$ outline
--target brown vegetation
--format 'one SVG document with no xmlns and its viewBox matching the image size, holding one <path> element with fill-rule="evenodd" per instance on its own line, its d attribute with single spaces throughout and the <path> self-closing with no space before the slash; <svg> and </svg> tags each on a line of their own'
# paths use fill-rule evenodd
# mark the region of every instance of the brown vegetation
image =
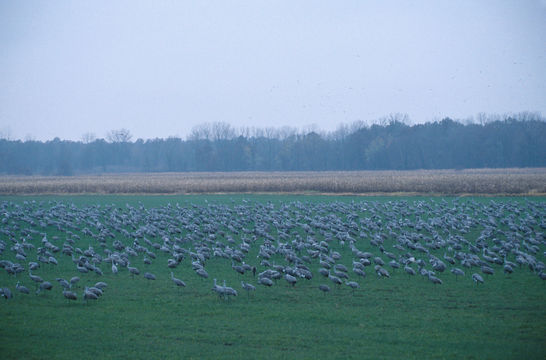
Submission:
<svg viewBox="0 0 546 360">
<path fill-rule="evenodd" d="M 483 169 L 461 170 L 377 171 L 331 172 L 251 172 L 197 173 L 145 173 L 96 175 L 65 177 L 27 176 L 0 176 L 0 194 L 178 194 L 201 193 L 281 193 L 388 194 L 398 193 L 421 194 L 440 194 L 453 195 L 470 194 L 485 195 L 489 194 L 502 195 L 546 195 L 546 168 L 534 168 L 532 169 Z"/>
</svg>

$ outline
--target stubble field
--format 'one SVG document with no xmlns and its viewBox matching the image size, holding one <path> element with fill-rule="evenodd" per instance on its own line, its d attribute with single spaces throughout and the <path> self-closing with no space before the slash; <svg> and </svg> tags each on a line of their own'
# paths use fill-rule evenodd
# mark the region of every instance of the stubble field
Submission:
<svg viewBox="0 0 546 360">
<path fill-rule="evenodd" d="M 87 175 L 63 177 L 47 176 L 0 176 L 0 195 L 29 194 L 191 194 L 214 193 L 308 193 L 375 195 L 380 194 L 393 195 L 499 195 L 542 196 L 546 194 L 546 168 L 528 168 L 526 169 L 490 169 L 444 170 L 390 171 L 311 172 L 237 172 L 215 173 L 154 173 Z"/>
</svg>

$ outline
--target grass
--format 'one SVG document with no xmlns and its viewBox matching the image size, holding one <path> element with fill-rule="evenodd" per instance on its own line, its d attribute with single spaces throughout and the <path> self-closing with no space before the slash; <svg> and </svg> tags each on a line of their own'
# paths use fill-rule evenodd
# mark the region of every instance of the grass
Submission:
<svg viewBox="0 0 546 360">
<path fill-rule="evenodd" d="M 15 282 L 19 280 L 33 291 L 33 285 L 25 272 L 16 279 L 0 269 L 0 286 L 9 286 L 16 296 L 13 300 L 0 302 L 0 359 L 89 358 L 113 359 L 218 358 L 236 359 L 245 358 L 283 359 L 287 358 L 372 359 L 426 358 L 435 359 L 463 358 L 468 359 L 543 359 L 546 355 L 546 285 L 537 276 L 524 269 L 505 277 L 500 267 L 494 266 L 496 274 L 485 278 L 484 286 L 476 286 L 470 279 L 471 272 L 458 280 L 447 272 L 441 275 L 444 284 L 436 286 L 419 276 L 409 277 L 400 269 L 392 273 L 391 279 L 378 279 L 368 267 L 366 279 L 357 279 L 362 287 L 353 294 L 347 286 L 338 289 L 317 273 L 315 263 L 311 266 L 315 277 L 309 281 L 301 280 L 292 288 L 284 280 L 271 288 L 259 287 L 249 297 L 239 285 L 241 279 L 257 284 L 251 274 L 239 275 L 230 268 L 231 261 L 213 257 L 205 266 L 212 278 L 203 281 L 193 273 L 187 258 L 174 270 L 175 276 L 186 281 L 187 288 L 177 289 L 169 278 L 170 270 L 165 266 L 169 255 L 156 250 L 157 259 L 149 266 L 143 264 L 141 257 L 133 259 L 131 264 L 157 275 L 157 281 L 148 281 L 141 276 L 131 279 L 125 268 L 114 277 L 106 263 L 100 266 L 106 275 L 77 274 L 69 257 L 57 253 L 58 267 L 43 265 L 35 273 L 55 283 L 51 293 L 24 295 L 15 292 Z M 389 207 L 389 203 L 405 200 L 411 205 L 420 202 L 435 204 L 440 201 L 426 198 L 380 198 L 281 196 L 224 195 L 220 196 L 117 196 L 5 197 L 0 199 L 13 202 L 58 200 L 81 207 L 95 204 L 124 206 L 141 204 L 147 208 L 164 206 L 168 203 L 207 208 L 212 205 L 242 206 L 245 199 L 251 207 L 271 201 L 277 210 L 281 205 L 298 201 L 308 207 L 323 203 L 363 201 Z M 81 299 L 81 288 L 77 290 L 80 301 L 68 303 L 61 295 L 60 287 L 53 279 L 58 276 L 69 278 L 75 275 L 82 277 L 81 286 L 105 280 L 109 285 L 103 297 L 86 305 Z M 213 276 L 225 281 L 239 291 L 239 297 L 227 301 L 220 300 L 211 290 Z M 354 256 L 348 248 L 332 243 L 332 248 L 342 253 L 341 262 L 349 267 Z M 500 198 L 493 201 L 514 204 L 525 204 L 526 198 Z M 1 258 L 13 259 L 10 240 L 0 235 L 8 245 Z M 47 227 L 48 238 L 58 235 L 63 242 L 66 235 L 52 227 Z M 367 242 L 358 240 L 359 250 L 379 252 Z M 257 246 L 253 246 L 246 259 L 250 263 L 256 263 Z M 323 295 L 317 288 L 320 283 L 328 283 L 333 290 Z M 76 245 L 85 250 L 92 240 L 83 237 Z M 466 234 L 467 238 L 476 238 L 481 229 L 475 228 Z M 461 200 L 488 204 L 490 199 L 474 198 Z M 391 248 L 392 238 L 385 240 L 385 248 Z M 274 260 L 283 264 L 283 258 L 277 254 Z M 531 199 L 543 203 L 544 197 Z M 447 198 L 450 206 L 454 199 Z"/>
<path fill-rule="evenodd" d="M 68 177 L 30 176 L 0 176 L 0 195 L 24 194 L 180 194 L 203 193 L 300 193 L 357 194 L 390 194 L 459 195 L 464 194 L 487 195 L 533 195 L 538 196 L 546 194 L 546 168 L 528 168 L 526 169 L 485 169 L 451 170 L 383 171 L 319 172 L 239 172 L 217 173 L 167 173 L 87 175 Z"/>
</svg>

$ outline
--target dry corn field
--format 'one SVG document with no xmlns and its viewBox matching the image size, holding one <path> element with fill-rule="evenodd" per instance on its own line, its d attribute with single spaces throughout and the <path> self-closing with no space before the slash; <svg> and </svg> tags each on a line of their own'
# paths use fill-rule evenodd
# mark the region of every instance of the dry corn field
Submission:
<svg viewBox="0 0 546 360">
<path fill-rule="evenodd" d="M 391 194 L 462 195 L 466 194 L 493 195 L 546 195 L 546 168 L 534 168 L 532 169 L 495 169 L 449 170 L 389 171 L 315 172 L 237 172 L 215 173 L 135 173 L 75 176 L 67 177 L 32 176 L 0 176 L 0 194 L 6 195 L 15 194 L 181 194 L 204 193 L 321 193 L 344 194 Z"/>
</svg>

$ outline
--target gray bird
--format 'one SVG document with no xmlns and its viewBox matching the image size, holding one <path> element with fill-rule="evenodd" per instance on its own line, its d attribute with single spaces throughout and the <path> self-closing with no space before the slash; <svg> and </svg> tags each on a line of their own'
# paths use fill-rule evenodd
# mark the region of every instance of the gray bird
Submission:
<svg viewBox="0 0 546 360">
<path fill-rule="evenodd" d="M 444 282 L 438 278 L 434 276 L 429 272 L 428 275 L 428 279 L 434 284 L 441 284 Z"/>
<path fill-rule="evenodd" d="M 146 279 L 151 280 L 156 280 L 156 276 L 154 274 L 147 272 L 143 275 Z"/>
<path fill-rule="evenodd" d="M 97 282 L 94 287 L 101 289 L 99 290 L 104 290 L 108 285 L 107 283 L 100 281 L 101 282 Z"/>
<path fill-rule="evenodd" d="M 175 278 L 173 272 L 171 272 L 171 278 L 173 282 L 174 282 L 176 286 L 180 287 L 184 287 L 186 286 L 185 282 L 177 278 Z"/>
<path fill-rule="evenodd" d="M 484 281 L 483 279 L 479 274 L 475 273 L 472 276 L 473 281 L 477 284 L 480 283 L 482 283 L 483 285 Z"/>
<path fill-rule="evenodd" d="M 16 289 L 20 292 L 25 294 L 29 294 L 29 289 L 26 287 L 22 285 L 21 286 L 19 282 L 17 282 L 16 287 Z"/>
<path fill-rule="evenodd" d="M 294 287 L 297 282 L 297 279 L 293 276 L 289 274 L 285 274 L 285 280 Z"/>
<path fill-rule="evenodd" d="M 6 287 L 4 288 L 0 288 L 1 292 L 0 291 L 0 296 L 3 296 L 6 300 L 14 298 L 13 297 L 13 295 L 10 289 Z"/>
<path fill-rule="evenodd" d="M 132 277 L 134 278 L 134 275 L 139 275 L 140 273 L 139 269 L 135 267 L 127 266 L 128 271 L 130 272 Z"/>
<path fill-rule="evenodd" d="M 341 285 L 342 284 L 342 280 L 338 277 L 330 274 L 329 277 L 330 280 L 337 285 Z"/>
<path fill-rule="evenodd" d="M 325 293 L 330 291 L 330 287 L 328 285 L 324 284 L 320 284 L 318 288 L 325 294 Z"/>
<path fill-rule="evenodd" d="M 77 294 L 74 292 L 68 290 L 64 290 L 63 292 L 63 296 L 67 299 L 70 300 L 77 300 Z"/>
<path fill-rule="evenodd" d="M 247 291 L 247 298 L 249 295 L 250 291 L 255 291 L 256 287 L 249 283 L 245 283 L 244 281 L 241 281 L 241 285 L 243 289 Z"/>
<path fill-rule="evenodd" d="M 76 276 L 74 278 L 73 276 L 70 280 L 71 287 L 76 285 L 80 280 L 80 278 Z"/>
<path fill-rule="evenodd" d="M 346 285 L 352 288 L 353 295 L 356 289 L 360 288 L 359 284 L 357 282 L 353 281 L 350 281 L 345 283 Z"/>
<path fill-rule="evenodd" d="M 226 286 L 226 281 L 224 280 L 223 282 L 224 294 L 229 297 L 230 296 L 236 296 L 238 295 L 236 290 L 230 287 Z"/>
<path fill-rule="evenodd" d="M 411 276 L 416 274 L 415 270 L 411 267 L 407 265 L 404 268 L 405 272 L 409 275 Z"/>
<path fill-rule="evenodd" d="M 273 285 L 273 281 L 267 277 L 262 277 L 258 279 L 258 283 L 265 286 L 271 287 Z"/>
<path fill-rule="evenodd" d="M 56 278 L 56 282 L 57 280 L 61 286 L 65 289 L 69 289 L 71 287 L 70 283 L 66 280 L 62 278 Z"/>
<path fill-rule="evenodd" d="M 216 292 L 219 296 L 220 297 L 224 297 L 225 293 L 225 288 L 222 286 L 217 284 L 217 280 L 215 277 L 213 287 L 212 286 L 212 291 Z"/>
<path fill-rule="evenodd" d="M 52 288 L 53 287 L 51 283 L 47 281 L 45 281 L 40 284 L 38 290 L 37 288 L 36 295 L 37 295 L 43 290 L 48 290 L 49 292 Z"/>
<path fill-rule="evenodd" d="M 200 268 L 196 270 L 196 274 L 202 278 L 206 279 L 207 277 L 208 279 L 209 275 L 206 271 L 205 269 L 201 268 Z"/>
<path fill-rule="evenodd" d="M 99 297 L 100 296 L 91 291 L 86 287 L 84 291 L 83 298 L 86 302 L 87 304 L 87 300 L 97 300 Z"/>
<path fill-rule="evenodd" d="M 458 268 L 453 268 L 450 270 L 456 277 L 457 280 L 458 276 L 463 276 L 465 275 L 464 271 Z"/>
</svg>

